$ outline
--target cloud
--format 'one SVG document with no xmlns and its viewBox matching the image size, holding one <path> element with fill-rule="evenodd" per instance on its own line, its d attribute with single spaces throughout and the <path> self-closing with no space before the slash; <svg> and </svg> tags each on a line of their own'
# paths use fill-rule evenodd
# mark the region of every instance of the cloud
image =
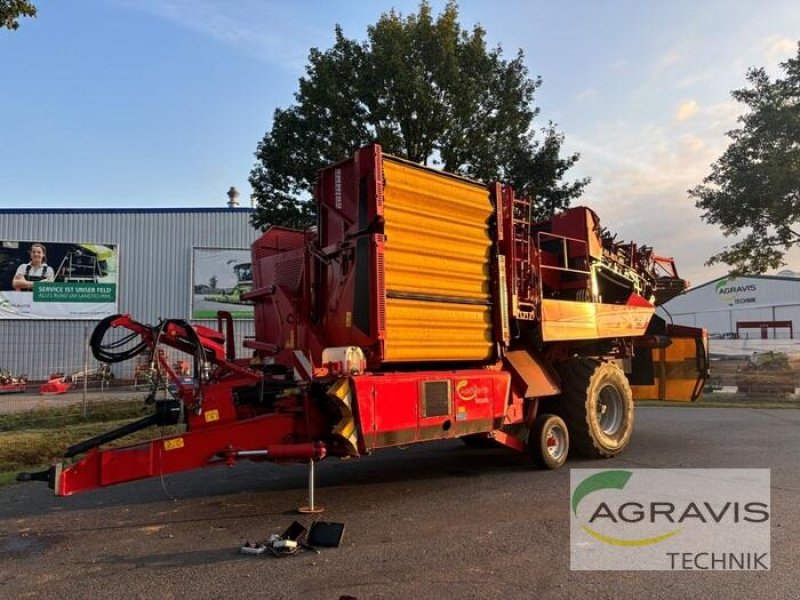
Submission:
<svg viewBox="0 0 800 600">
<path fill-rule="evenodd" d="M 733 100 L 717 103 L 704 108 L 703 113 L 703 117 L 707 122 L 709 129 L 714 130 L 724 129 L 726 131 L 736 126 L 738 117 L 744 113 L 745 109 L 744 105 Z"/>
<path fill-rule="evenodd" d="M 629 59 L 624 58 L 614 61 L 611 65 L 612 70 L 618 71 L 625 70 L 629 68 L 631 63 Z"/>
<path fill-rule="evenodd" d="M 740 74 L 740 81 L 744 85 L 744 75 L 750 68 L 763 68 L 770 77 L 777 77 L 785 74 L 780 67 L 780 63 L 797 54 L 798 41 L 783 35 L 770 35 L 752 43 L 741 51 L 734 61 L 733 66 L 734 70 Z"/>
<path fill-rule="evenodd" d="M 776 64 L 785 60 L 796 52 L 798 43 L 797 41 L 789 38 L 775 35 L 770 37 L 766 41 L 766 53 L 767 59 L 770 64 Z"/>
<path fill-rule="evenodd" d="M 673 48 L 661 57 L 659 62 L 662 67 L 671 67 L 676 65 L 685 61 L 686 57 L 685 52 L 676 48 Z"/>
<path fill-rule="evenodd" d="M 736 119 L 746 108 L 732 99 L 704 104 L 692 99 L 682 101 L 669 122 L 632 123 L 628 118 L 598 121 L 591 131 L 579 136 L 572 134 L 567 138 L 582 157 L 578 165 L 582 175 L 591 176 L 592 182 L 579 203 L 596 209 L 602 224 L 621 239 L 654 246 L 657 253 L 675 258 L 680 274 L 698 285 L 728 272 L 726 264 L 707 267 L 703 264 L 709 257 L 736 242 L 737 238 L 725 238 L 718 227 L 704 222 L 687 191 L 701 183 L 731 141 L 724 133 L 738 126 Z M 800 268 L 797 254 L 789 256 L 790 267 Z M 679 120 L 679 113 L 689 120 Z"/>
<path fill-rule="evenodd" d="M 243 1 L 235 3 L 220 3 L 213 0 L 115 0 L 117 5 L 132 11 L 140 12 L 169 21 L 185 29 L 196 32 L 261 61 L 269 63 L 291 71 L 301 71 L 304 67 L 308 48 L 319 44 L 320 39 L 326 40 L 332 36 L 333 27 L 324 32 L 307 24 L 290 5 L 285 6 L 279 3 L 274 3 Z"/>
<path fill-rule="evenodd" d="M 698 112 L 699 108 L 697 101 L 693 100 L 688 100 L 682 102 L 678 107 L 673 118 L 679 122 L 684 122 L 692 118 Z"/>
<path fill-rule="evenodd" d="M 706 142 L 698 136 L 689 134 L 684 134 L 680 139 L 681 148 L 687 152 L 697 154 L 703 151 L 706 146 Z"/>
<path fill-rule="evenodd" d="M 577 93 L 575 97 L 575 101 L 579 104 L 585 105 L 595 103 L 599 97 L 597 89 L 590 87 L 591 88 L 586 88 Z"/>
<path fill-rule="evenodd" d="M 713 79 L 713 74 L 709 71 L 692 74 L 686 76 L 678 80 L 674 83 L 674 89 L 684 89 L 693 87 L 699 84 L 705 84 L 709 82 Z"/>
<path fill-rule="evenodd" d="M 601 122 L 591 136 L 582 137 L 570 136 L 569 139 L 582 156 L 578 167 L 593 180 L 580 202 L 596 210 L 604 226 L 617 235 L 617 240 L 629 240 L 654 247 L 657 253 L 675 258 L 680 274 L 699 284 L 725 274 L 727 266 L 704 267 L 703 263 L 707 258 L 735 240 L 726 240 L 717 227 L 704 223 L 687 190 L 701 183 L 708 174 L 712 163 L 722 154 L 729 140 L 723 134 L 735 124 L 737 103 L 727 102 L 694 108 L 693 130 L 651 123 L 632 128 L 627 120 Z"/>
</svg>

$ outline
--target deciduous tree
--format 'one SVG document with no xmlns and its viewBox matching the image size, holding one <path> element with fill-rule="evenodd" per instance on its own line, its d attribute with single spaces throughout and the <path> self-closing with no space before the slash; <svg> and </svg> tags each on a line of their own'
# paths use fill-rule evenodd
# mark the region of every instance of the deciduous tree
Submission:
<svg viewBox="0 0 800 600">
<path fill-rule="evenodd" d="M 35 17 L 37 13 L 37 9 L 32 3 L 27 0 L 0 0 L 0 29 L 5 28 L 12 30 L 18 29 L 19 25 L 19 17 Z"/>
<path fill-rule="evenodd" d="M 552 122 L 537 130 L 533 123 L 539 112 L 533 101 L 542 79 L 529 77 L 522 52 L 509 59 L 503 58 L 502 47 L 488 48 L 485 31 L 477 25 L 467 32 L 460 25 L 457 5 L 450 1 L 436 18 L 427 2 L 421 2 L 418 12 L 405 17 L 392 10 L 367 29 L 367 41 L 348 39 L 337 25 L 334 44 L 329 50 L 312 49 L 293 105 L 275 111 L 272 126 L 258 145 L 250 180 L 258 205 L 253 224 L 262 227 L 272 224 L 302 227 L 314 221 L 314 206 L 310 200 L 317 169 L 348 156 L 358 147 L 373 142 L 381 144 L 385 152 L 487 182 L 498 179 L 511 183 L 519 193 L 534 197 L 537 214 L 542 216 L 569 205 L 570 200 L 580 195 L 588 179 L 564 182 L 565 173 L 579 160 L 577 154 L 562 157 L 563 136 Z"/>
<path fill-rule="evenodd" d="M 710 258 L 706 264 L 724 263 L 730 266 L 732 275 L 759 273 L 784 265 L 783 256 L 791 248 L 800 244 L 800 43 L 797 55 L 780 64 L 783 76 L 771 79 L 763 68 L 752 68 L 746 75 L 749 87 L 733 91 L 733 98 L 747 105 L 749 111 L 738 119 L 742 126 L 728 133 L 731 143 L 723 154 L 711 167 L 711 172 L 699 186 L 689 190 L 706 222 L 719 225 L 725 237 L 745 235 L 740 240 Z"/>
</svg>

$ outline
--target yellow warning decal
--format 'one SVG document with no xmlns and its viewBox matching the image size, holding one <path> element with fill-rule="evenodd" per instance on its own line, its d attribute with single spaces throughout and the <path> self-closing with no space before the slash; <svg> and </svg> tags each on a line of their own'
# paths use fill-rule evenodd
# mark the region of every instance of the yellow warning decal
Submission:
<svg viewBox="0 0 800 600">
<path fill-rule="evenodd" d="M 332 400 L 339 411 L 341 418 L 334 427 L 333 433 L 341 437 L 345 443 L 349 456 L 358 456 L 358 449 L 357 445 L 358 439 L 355 420 L 353 416 L 352 407 L 352 392 L 349 378 L 339 378 L 327 391 L 328 397 Z"/>
<path fill-rule="evenodd" d="M 183 448 L 184 446 L 184 440 L 181 436 L 177 438 L 175 438 L 164 440 L 164 449 L 167 451 Z"/>
<path fill-rule="evenodd" d="M 210 422 L 219 421 L 220 417 L 219 415 L 219 411 L 216 409 L 212 410 L 210 410 L 205 412 L 205 420 L 207 423 Z"/>
</svg>

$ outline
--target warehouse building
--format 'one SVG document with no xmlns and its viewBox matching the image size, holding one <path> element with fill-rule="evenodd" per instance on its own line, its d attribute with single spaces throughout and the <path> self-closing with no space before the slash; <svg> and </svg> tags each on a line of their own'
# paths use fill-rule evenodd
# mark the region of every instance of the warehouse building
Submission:
<svg viewBox="0 0 800 600">
<path fill-rule="evenodd" d="M 124 209 L 0 209 L 0 369 L 14 375 L 26 374 L 29 380 L 41 380 L 56 372 L 70 374 L 83 369 L 86 363 L 91 369 L 100 366 L 86 353 L 86 342 L 98 321 L 111 314 L 126 313 L 142 323 L 155 324 L 162 318 L 178 318 L 216 328 L 216 309 L 229 310 L 235 317 L 237 345 L 241 350 L 241 341 L 254 333 L 251 307 L 241 303 L 237 296 L 251 284 L 249 246 L 260 234 L 249 222 L 254 209 L 237 207 L 233 197 L 228 208 Z M 27 266 L 34 264 L 32 246 L 44 245 L 48 269 Z M 113 366 L 118 377 L 131 377 L 132 365 Z M 44 279 L 24 287 L 26 277 L 38 272 Z"/>
<path fill-rule="evenodd" d="M 790 271 L 784 271 L 775 276 L 748 276 L 736 278 L 721 277 L 691 289 L 683 295 L 673 299 L 659 309 L 660 315 L 679 324 L 706 328 L 712 339 L 769 340 L 792 340 L 800 337 L 800 276 Z"/>
</svg>

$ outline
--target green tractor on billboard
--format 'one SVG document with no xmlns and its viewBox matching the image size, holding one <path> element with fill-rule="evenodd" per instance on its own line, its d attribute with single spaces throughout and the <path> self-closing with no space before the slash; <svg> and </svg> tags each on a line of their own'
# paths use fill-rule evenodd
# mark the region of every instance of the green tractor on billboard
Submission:
<svg viewBox="0 0 800 600">
<path fill-rule="evenodd" d="M 55 281 L 64 282 L 84 282 L 97 283 L 103 278 L 109 275 L 109 261 L 114 257 L 114 250 L 106 246 L 91 244 L 77 244 L 68 251 L 62 260 L 56 272 Z"/>
<path fill-rule="evenodd" d="M 233 269 L 236 280 L 236 283 L 233 288 L 222 290 L 221 294 L 212 295 L 207 297 L 207 300 L 214 302 L 237 304 L 251 304 L 250 301 L 242 299 L 242 295 L 253 290 L 253 282 L 252 267 L 251 263 L 240 263 L 233 265 Z"/>
</svg>

